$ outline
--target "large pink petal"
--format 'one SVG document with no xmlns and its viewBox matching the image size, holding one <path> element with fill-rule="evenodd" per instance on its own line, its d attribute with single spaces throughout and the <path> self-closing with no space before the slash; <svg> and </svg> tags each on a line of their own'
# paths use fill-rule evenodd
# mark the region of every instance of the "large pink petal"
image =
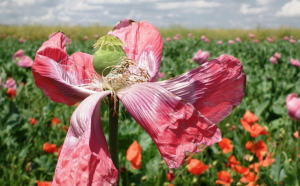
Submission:
<svg viewBox="0 0 300 186">
<path fill-rule="evenodd" d="M 118 176 L 118 172 L 111 159 L 105 138 L 101 128 L 101 121 L 100 110 L 101 100 L 111 92 L 100 92 L 92 95 L 85 99 L 77 108 L 74 112 L 71 118 L 71 125 L 69 129 L 56 167 L 53 185 L 62 185 L 66 186 L 81 185 L 110 185 L 116 183 Z"/>
<path fill-rule="evenodd" d="M 66 52 L 65 43 L 65 36 L 61 33 L 56 33 L 51 35 L 49 40 L 45 42 L 37 52 L 34 63 L 32 67 L 32 70 L 37 87 L 41 88 L 48 97 L 54 101 L 63 103 L 71 105 L 85 98 L 93 92 L 89 90 L 81 87 L 91 82 L 97 76 L 93 68 L 93 58 L 91 55 L 79 52 L 75 53 L 69 57 Z"/>
<path fill-rule="evenodd" d="M 154 141 L 166 163 L 171 168 L 176 168 L 183 164 L 187 152 L 200 152 L 206 146 L 219 142 L 221 139 L 221 135 L 220 131 L 215 124 L 208 120 L 189 103 L 183 102 L 181 98 L 175 95 L 158 85 L 153 83 L 143 83 L 134 85 L 128 88 L 122 89 L 118 92 L 118 96 L 127 110 L 140 125 L 144 128 Z"/>
<path fill-rule="evenodd" d="M 235 106 L 239 105 L 244 95 L 246 82 L 246 77 L 242 69 L 242 65 L 239 60 L 229 55 L 223 55 L 218 58 L 204 63 L 199 67 L 176 78 L 160 82 L 157 83 L 176 95 L 182 98 L 186 102 L 193 104 L 196 108 L 199 111 L 206 117 L 214 123 L 218 123 L 231 113 Z"/>
<path fill-rule="evenodd" d="M 136 62 L 138 67 L 142 68 L 148 71 L 150 77 L 150 81 L 155 81 L 160 67 L 162 51 L 163 47 L 163 41 L 161 36 L 158 30 L 154 26 L 147 22 L 142 21 L 140 22 L 134 22 L 130 20 L 124 20 L 119 23 L 114 29 L 113 31 L 109 33 L 119 38 L 123 41 L 124 45 L 123 47 L 128 57 Z"/>
</svg>

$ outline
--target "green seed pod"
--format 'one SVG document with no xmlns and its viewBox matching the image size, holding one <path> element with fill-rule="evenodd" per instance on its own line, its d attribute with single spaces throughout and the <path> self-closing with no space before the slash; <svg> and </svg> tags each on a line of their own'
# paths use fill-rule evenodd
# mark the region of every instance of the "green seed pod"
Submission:
<svg viewBox="0 0 300 186">
<path fill-rule="evenodd" d="M 93 56 L 93 65 L 96 72 L 101 75 L 107 75 L 109 72 L 111 67 L 120 63 L 125 56 L 126 58 L 126 54 L 122 47 L 123 45 L 122 41 L 118 38 L 114 36 L 110 35 L 105 35 L 107 36 L 100 37 L 94 46 L 96 50 L 96 51 Z"/>
</svg>

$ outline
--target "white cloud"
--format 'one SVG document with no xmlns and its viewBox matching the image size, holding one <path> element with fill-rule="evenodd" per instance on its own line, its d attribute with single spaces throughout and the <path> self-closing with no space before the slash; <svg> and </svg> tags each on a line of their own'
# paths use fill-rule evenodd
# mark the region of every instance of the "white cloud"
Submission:
<svg viewBox="0 0 300 186">
<path fill-rule="evenodd" d="M 256 4 L 261 5 L 266 5 L 270 4 L 273 0 L 256 0 Z"/>
<path fill-rule="evenodd" d="M 12 1 L 18 5 L 18 6 L 29 5 L 34 3 L 36 1 L 34 0 L 14 0 Z"/>
<path fill-rule="evenodd" d="M 259 14 L 265 11 L 266 11 L 267 8 L 262 6 L 260 7 L 250 7 L 250 5 L 248 4 L 242 4 L 240 8 L 240 12 L 243 14 L 247 15 L 251 15 L 252 13 L 252 15 Z"/>
<path fill-rule="evenodd" d="M 162 2 L 156 3 L 156 7 L 159 9 L 164 10 L 168 9 L 185 8 L 212 8 L 220 6 L 220 3 L 212 2 L 202 1 L 202 0 L 200 1 L 194 1 L 176 2 Z"/>
<path fill-rule="evenodd" d="M 295 17 L 300 16 L 300 1 L 296 0 L 293 0 L 289 2 L 284 5 L 281 9 L 281 10 L 276 13 L 276 16 L 291 17 Z"/>
</svg>

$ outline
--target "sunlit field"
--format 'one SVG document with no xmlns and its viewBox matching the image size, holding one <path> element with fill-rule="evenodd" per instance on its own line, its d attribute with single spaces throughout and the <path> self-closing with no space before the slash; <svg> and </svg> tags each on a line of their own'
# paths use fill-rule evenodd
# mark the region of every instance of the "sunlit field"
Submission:
<svg viewBox="0 0 300 186">
<path fill-rule="evenodd" d="M 146 132 L 135 121 L 125 109 L 123 105 L 120 106 L 119 127 L 119 158 L 120 170 L 119 175 L 120 185 L 146 185 L 167 186 L 172 184 L 176 186 L 201 185 L 215 185 L 222 182 L 234 185 L 284 185 L 299 186 L 300 180 L 300 150 L 299 133 L 300 123 L 290 118 L 286 105 L 286 96 L 291 93 L 300 94 L 300 66 L 289 63 L 291 59 L 300 60 L 300 30 L 283 28 L 284 29 L 224 30 L 197 29 L 191 30 L 179 27 L 164 29 L 159 29 L 164 39 L 164 47 L 160 71 L 163 74 L 159 80 L 170 79 L 199 66 L 192 59 L 195 53 L 200 49 L 210 53 L 209 61 L 223 54 L 230 54 L 241 61 L 246 78 L 246 93 L 241 103 L 226 119 L 217 125 L 221 130 L 223 139 L 221 143 L 206 148 L 200 153 L 191 155 L 183 166 L 177 169 L 169 170 L 154 143 Z M 67 44 L 67 51 L 69 55 L 77 51 L 93 54 L 94 50 L 93 45 L 99 37 L 107 33 L 112 27 L 36 27 L 32 26 L 16 27 L 0 26 L 0 166 L 0 185 L 37 185 L 38 181 L 52 181 L 58 157 L 59 149 L 63 143 L 69 126 L 70 118 L 77 105 L 69 106 L 53 102 L 35 85 L 31 69 L 18 66 L 17 61 L 12 59 L 13 55 L 21 48 L 25 54 L 34 60 L 36 52 L 53 31 L 63 31 L 71 40 L 71 44 Z M 141 168 L 134 170 L 126 157 L 127 148 L 135 141 L 139 142 L 142 149 Z M 108 138 L 108 106 L 105 100 L 101 106 L 102 126 L 107 140 Z M 5 86 L 6 80 L 13 78 L 16 83 L 16 93 Z M 192 169 L 190 164 L 193 159 L 200 160 L 204 165 Z M 274 61 L 269 59 L 277 53 L 281 55 Z M 249 37 L 249 33 L 254 33 L 253 39 Z M 236 41 L 236 37 L 241 38 L 240 42 Z M 44 143 L 54 144 L 48 146 Z"/>
</svg>

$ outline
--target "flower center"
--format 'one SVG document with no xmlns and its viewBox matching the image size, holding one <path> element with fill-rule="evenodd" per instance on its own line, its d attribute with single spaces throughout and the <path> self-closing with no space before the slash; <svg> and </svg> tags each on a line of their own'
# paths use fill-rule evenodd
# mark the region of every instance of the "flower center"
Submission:
<svg viewBox="0 0 300 186">
<path fill-rule="evenodd" d="M 103 77 L 103 87 L 104 91 L 106 89 L 111 90 L 116 92 L 117 91 L 122 88 L 127 87 L 134 84 L 139 83 L 145 82 L 149 81 L 150 77 L 147 71 L 147 70 L 144 69 L 136 66 L 137 65 L 131 61 L 133 60 L 126 58 L 124 58 L 120 64 L 112 67 L 110 72 L 107 75 Z"/>
</svg>

